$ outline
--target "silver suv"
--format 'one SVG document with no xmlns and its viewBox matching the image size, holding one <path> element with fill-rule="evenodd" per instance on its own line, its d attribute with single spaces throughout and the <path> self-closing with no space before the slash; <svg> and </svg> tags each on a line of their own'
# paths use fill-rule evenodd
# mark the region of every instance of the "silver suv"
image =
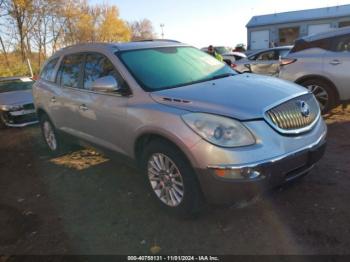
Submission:
<svg viewBox="0 0 350 262">
<path fill-rule="evenodd" d="M 339 29 L 325 33 L 306 37 L 297 41 L 295 45 L 286 58 L 282 59 L 279 77 L 285 79 L 295 82 L 304 86 L 314 93 L 319 102 L 321 108 L 324 113 L 327 112 L 340 101 L 350 99 L 349 73 L 350 63 L 350 28 Z"/>
<path fill-rule="evenodd" d="M 162 205 L 169 210 L 185 213 L 198 211 L 204 202 L 226 204 L 252 197 L 263 190 L 286 182 L 307 173 L 322 156 L 325 148 L 326 127 L 322 119 L 317 101 L 312 94 L 300 86 L 277 79 L 256 75 L 238 74 L 228 66 L 196 48 L 184 44 L 168 41 L 146 41 L 117 44 L 85 44 L 66 48 L 58 52 L 46 62 L 39 79 L 34 86 L 33 94 L 44 137 L 49 149 L 54 153 L 61 152 L 67 134 L 90 144 L 108 149 L 127 157 L 137 163 L 143 172 L 153 196 Z"/>
</svg>

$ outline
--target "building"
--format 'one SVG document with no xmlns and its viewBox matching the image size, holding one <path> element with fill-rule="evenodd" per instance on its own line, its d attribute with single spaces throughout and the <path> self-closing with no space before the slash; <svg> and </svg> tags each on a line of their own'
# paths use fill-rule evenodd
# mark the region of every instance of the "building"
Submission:
<svg viewBox="0 0 350 262">
<path fill-rule="evenodd" d="M 304 36 L 322 32 L 341 27 L 350 26 L 350 5 L 343 5 L 331 7 L 296 11 L 279 13 L 257 16 L 252 17 L 246 26 L 247 27 L 248 49 L 253 50 L 261 49 L 275 46 L 290 45 L 297 39 Z"/>
</svg>

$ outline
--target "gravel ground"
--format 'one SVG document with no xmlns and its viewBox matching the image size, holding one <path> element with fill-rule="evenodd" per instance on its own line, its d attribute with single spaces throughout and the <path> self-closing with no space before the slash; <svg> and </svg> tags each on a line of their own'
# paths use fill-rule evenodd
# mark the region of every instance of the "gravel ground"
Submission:
<svg viewBox="0 0 350 262">
<path fill-rule="evenodd" d="M 340 106 L 326 117 L 329 128 L 328 147 L 325 156 L 309 176 L 295 183 L 272 191 L 246 206 L 242 205 L 238 208 L 210 208 L 199 218 L 186 220 L 167 215 L 152 200 L 148 194 L 141 175 L 135 170 L 117 161 L 108 159 L 91 150 L 81 150 L 56 159 L 49 156 L 41 138 L 40 131 L 37 126 L 21 129 L 6 129 L 0 131 L 0 254 L 148 254 L 160 252 L 160 254 L 332 254 L 350 254 L 350 173 L 350 106 Z"/>
</svg>

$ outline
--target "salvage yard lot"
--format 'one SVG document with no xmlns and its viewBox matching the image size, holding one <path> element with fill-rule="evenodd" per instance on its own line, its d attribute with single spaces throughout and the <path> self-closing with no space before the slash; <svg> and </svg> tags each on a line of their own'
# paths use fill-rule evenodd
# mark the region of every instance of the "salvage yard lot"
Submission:
<svg viewBox="0 0 350 262">
<path fill-rule="evenodd" d="M 59 158 L 52 158 L 46 151 L 38 126 L 21 129 L 6 129 L 0 131 L 0 254 L 149 254 L 152 247 L 159 246 L 161 254 L 335 254 L 350 254 L 350 176 L 350 106 L 340 106 L 326 117 L 329 129 L 327 150 L 325 156 L 309 176 L 293 184 L 272 191 L 247 206 L 242 204 L 237 207 L 225 208 L 210 208 L 197 219 L 181 219 L 166 214 L 153 202 L 146 189 L 142 175 L 135 170 L 117 161 L 105 158 L 90 150 L 81 150 Z"/>
</svg>

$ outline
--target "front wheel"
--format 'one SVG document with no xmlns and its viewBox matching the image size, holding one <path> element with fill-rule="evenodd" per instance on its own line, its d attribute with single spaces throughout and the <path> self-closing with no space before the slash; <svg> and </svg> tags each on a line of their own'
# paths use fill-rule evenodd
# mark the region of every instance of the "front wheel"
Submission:
<svg viewBox="0 0 350 262">
<path fill-rule="evenodd" d="M 198 213 L 203 206 L 202 197 L 198 182 L 191 166 L 185 156 L 176 147 L 165 141 L 159 140 L 155 140 L 150 142 L 144 151 L 142 159 L 142 168 L 148 181 L 149 188 L 154 199 L 162 206 L 169 211 L 182 215 L 192 215 Z"/>
</svg>

